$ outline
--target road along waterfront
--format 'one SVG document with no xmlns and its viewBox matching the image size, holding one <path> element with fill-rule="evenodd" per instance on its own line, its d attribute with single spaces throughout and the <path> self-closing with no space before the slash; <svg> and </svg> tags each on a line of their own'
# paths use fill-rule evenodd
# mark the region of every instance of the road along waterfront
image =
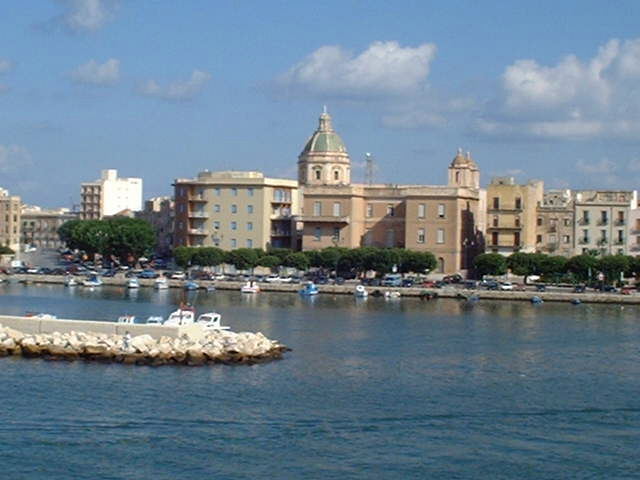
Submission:
<svg viewBox="0 0 640 480">
<path fill-rule="evenodd" d="M 494 291 L 479 289 L 469 289 L 446 287 L 437 289 L 421 287 L 400 288 L 375 286 L 366 288 L 370 291 L 378 290 L 382 292 L 389 291 L 399 291 L 402 297 L 424 297 L 425 293 L 429 292 L 443 298 L 455 298 L 476 296 L 480 299 L 495 300 L 524 301 L 530 302 L 535 297 L 552 302 L 569 302 L 577 300 L 586 303 L 619 304 L 640 305 L 640 294 L 625 295 L 610 293 L 582 293 L 547 291 L 543 292 L 521 291 Z M 64 277 L 56 275 L 17 274 L 3 277 L 7 280 L 18 282 L 54 284 L 64 284 Z M 338 295 L 354 295 L 355 284 L 344 285 L 318 285 L 319 293 Z M 211 287 L 221 290 L 227 290 L 238 291 L 244 283 L 231 281 L 202 281 L 198 280 L 198 284 L 204 289 Z M 296 292 L 301 288 L 300 284 L 259 283 L 262 292 L 284 292 L 289 293 Z M 127 282 L 126 278 L 107 277 L 102 279 L 103 284 L 124 287 Z M 170 288 L 184 288 L 185 281 L 180 280 L 168 280 Z M 154 280 L 147 279 L 139 279 L 140 287 L 154 287 Z"/>
</svg>

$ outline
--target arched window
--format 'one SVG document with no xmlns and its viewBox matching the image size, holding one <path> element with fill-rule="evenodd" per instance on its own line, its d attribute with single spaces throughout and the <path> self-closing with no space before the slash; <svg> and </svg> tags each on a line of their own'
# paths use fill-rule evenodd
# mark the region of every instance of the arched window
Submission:
<svg viewBox="0 0 640 480">
<path fill-rule="evenodd" d="M 457 171 L 455 173 L 455 181 L 458 185 L 460 182 L 460 173 L 461 172 Z"/>
<path fill-rule="evenodd" d="M 314 174 L 315 180 L 321 180 L 321 170 L 319 168 L 315 168 L 317 169 L 314 169 Z"/>
<path fill-rule="evenodd" d="M 439 257 L 438 260 L 438 264 L 437 269 L 438 267 L 438 273 L 444 273 L 445 271 L 445 262 L 443 257 Z"/>
<path fill-rule="evenodd" d="M 336 180 L 336 181 L 340 179 L 340 174 L 339 170 L 334 170 L 334 180 Z"/>
</svg>

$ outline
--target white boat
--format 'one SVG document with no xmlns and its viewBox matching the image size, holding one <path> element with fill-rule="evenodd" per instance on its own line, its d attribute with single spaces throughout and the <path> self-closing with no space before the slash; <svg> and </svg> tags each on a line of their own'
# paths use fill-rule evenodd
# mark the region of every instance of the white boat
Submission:
<svg viewBox="0 0 640 480">
<path fill-rule="evenodd" d="M 240 289 L 242 293 L 258 293 L 260 292 L 260 288 L 256 282 L 253 281 L 249 281 L 244 285 Z"/>
<path fill-rule="evenodd" d="M 135 289 L 140 287 L 140 283 L 138 279 L 134 277 L 130 278 L 129 278 L 127 282 L 127 288 L 131 289 Z"/>
<path fill-rule="evenodd" d="M 103 283 L 101 279 L 97 276 L 93 275 L 87 278 L 88 279 L 83 280 L 82 284 L 83 286 L 92 287 L 97 287 L 102 285 Z"/>
<path fill-rule="evenodd" d="M 362 285 L 356 285 L 354 293 L 355 297 L 360 298 L 364 298 L 368 297 L 368 292 L 364 286 Z"/>
<path fill-rule="evenodd" d="M 120 324 L 134 324 L 135 322 L 135 318 L 137 318 L 133 315 L 124 315 L 119 317 L 118 316 L 117 323 Z"/>
<path fill-rule="evenodd" d="M 399 298 L 401 297 L 401 293 L 398 291 L 385 291 L 384 295 L 386 299 L 387 298 L 391 298 L 392 299 Z"/>
<path fill-rule="evenodd" d="M 300 294 L 304 296 L 311 296 L 316 295 L 320 292 L 319 291 L 318 287 L 312 282 L 305 282 L 302 287 L 299 291 Z"/>
<path fill-rule="evenodd" d="M 145 323 L 151 325 L 162 325 L 164 320 L 163 317 L 159 316 L 149 316 L 146 321 Z"/>
<path fill-rule="evenodd" d="M 205 330 L 209 331 L 214 330 L 227 330 L 231 327 L 221 325 L 221 314 L 213 312 L 209 312 L 200 315 L 195 323 L 203 326 Z"/>
<path fill-rule="evenodd" d="M 199 289 L 199 285 L 197 282 L 190 280 L 184 284 L 184 289 L 190 291 Z"/>
<path fill-rule="evenodd" d="M 64 285 L 68 287 L 73 287 L 78 285 L 78 284 L 77 280 L 73 277 L 72 276 L 68 276 L 65 278 Z"/>
<path fill-rule="evenodd" d="M 169 283 L 166 277 L 160 277 L 155 280 L 154 284 L 154 288 L 158 290 L 162 290 L 170 288 L 169 287 Z"/>
<path fill-rule="evenodd" d="M 181 326 L 190 325 L 195 322 L 195 313 L 193 309 L 189 308 L 181 308 L 171 313 L 168 318 L 163 325 L 168 326 Z"/>
</svg>

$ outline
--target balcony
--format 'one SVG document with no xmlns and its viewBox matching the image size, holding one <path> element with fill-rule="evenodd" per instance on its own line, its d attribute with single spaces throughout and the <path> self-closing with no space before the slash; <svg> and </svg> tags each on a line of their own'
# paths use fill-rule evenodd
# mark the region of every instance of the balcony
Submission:
<svg viewBox="0 0 640 480">
<path fill-rule="evenodd" d="M 615 245 L 624 245 L 625 243 L 625 239 L 623 238 L 616 238 L 614 242 Z"/>
<path fill-rule="evenodd" d="M 301 220 L 306 223 L 335 223 L 346 224 L 350 223 L 350 218 L 347 216 L 302 216 Z"/>
<path fill-rule="evenodd" d="M 200 218 L 205 219 L 209 217 L 209 214 L 203 211 L 191 211 L 188 216 L 191 218 Z"/>
<path fill-rule="evenodd" d="M 634 244 L 636 245 L 632 245 L 631 248 L 632 251 L 640 251 L 640 244 Z"/>
<path fill-rule="evenodd" d="M 281 208 L 283 209 L 277 209 L 271 212 L 271 219 L 275 219 L 282 218 L 287 219 L 285 218 L 290 218 L 292 215 L 291 209 L 285 208 Z"/>
<path fill-rule="evenodd" d="M 579 242 L 579 244 L 583 245 L 591 243 L 590 238 L 586 237 L 582 237 L 584 238 L 580 238 L 578 242 Z"/>
<path fill-rule="evenodd" d="M 581 225 L 590 225 L 590 218 L 583 218 L 585 217 L 578 219 L 578 224 Z"/>
<path fill-rule="evenodd" d="M 280 198 L 275 197 L 273 199 L 272 197 L 271 203 L 280 204 L 290 204 L 293 202 L 292 201 L 291 197 L 278 197 Z"/>
<path fill-rule="evenodd" d="M 206 203 L 207 201 L 203 194 L 202 196 L 201 194 L 199 195 L 194 195 L 189 197 L 188 201 L 191 202 L 201 202 Z"/>
<path fill-rule="evenodd" d="M 192 229 L 188 229 L 188 231 L 189 235 L 200 236 L 206 236 L 207 234 L 204 230 L 191 228 Z"/>
<path fill-rule="evenodd" d="M 608 225 L 609 221 L 608 218 L 600 218 L 597 223 L 599 227 L 600 226 L 604 226 Z"/>
<path fill-rule="evenodd" d="M 291 231 L 283 230 L 272 230 L 269 234 L 273 237 L 290 237 L 291 235 Z"/>
<path fill-rule="evenodd" d="M 624 219 L 618 219 L 615 221 L 615 225 L 618 226 L 622 226 L 626 225 L 626 220 Z"/>
</svg>

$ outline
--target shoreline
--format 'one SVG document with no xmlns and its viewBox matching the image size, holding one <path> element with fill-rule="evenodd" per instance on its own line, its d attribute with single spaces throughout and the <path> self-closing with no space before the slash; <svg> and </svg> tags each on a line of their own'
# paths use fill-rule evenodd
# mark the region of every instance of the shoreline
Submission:
<svg viewBox="0 0 640 480">
<path fill-rule="evenodd" d="M 477 296 L 479 300 L 501 300 L 524 301 L 531 302 L 532 297 L 538 297 L 544 301 L 555 302 L 570 302 L 579 299 L 581 303 L 640 305 L 640 294 L 627 295 L 607 293 L 537 292 L 475 290 L 446 287 L 438 289 L 418 287 L 400 288 L 376 286 L 378 287 L 367 287 L 367 291 L 401 291 L 401 297 L 423 298 L 426 292 L 434 294 L 436 298 L 444 298 L 463 299 L 472 295 Z M 56 275 L 15 274 L 15 275 L 0 277 L 6 280 L 14 280 L 21 283 L 64 284 L 65 277 Z M 244 282 L 226 281 L 198 281 L 197 282 L 203 290 L 211 286 L 218 290 L 239 291 Z M 319 294 L 348 295 L 353 296 L 355 285 L 318 285 Z M 297 293 L 300 288 L 300 284 L 281 284 L 259 283 L 262 292 Z M 104 285 L 127 288 L 127 278 L 106 277 L 102 279 Z M 139 279 L 141 288 L 153 288 L 155 280 L 151 279 Z M 168 280 L 170 288 L 184 288 L 184 280 Z M 73 288 L 83 289 L 88 287 L 78 286 Z"/>
</svg>

